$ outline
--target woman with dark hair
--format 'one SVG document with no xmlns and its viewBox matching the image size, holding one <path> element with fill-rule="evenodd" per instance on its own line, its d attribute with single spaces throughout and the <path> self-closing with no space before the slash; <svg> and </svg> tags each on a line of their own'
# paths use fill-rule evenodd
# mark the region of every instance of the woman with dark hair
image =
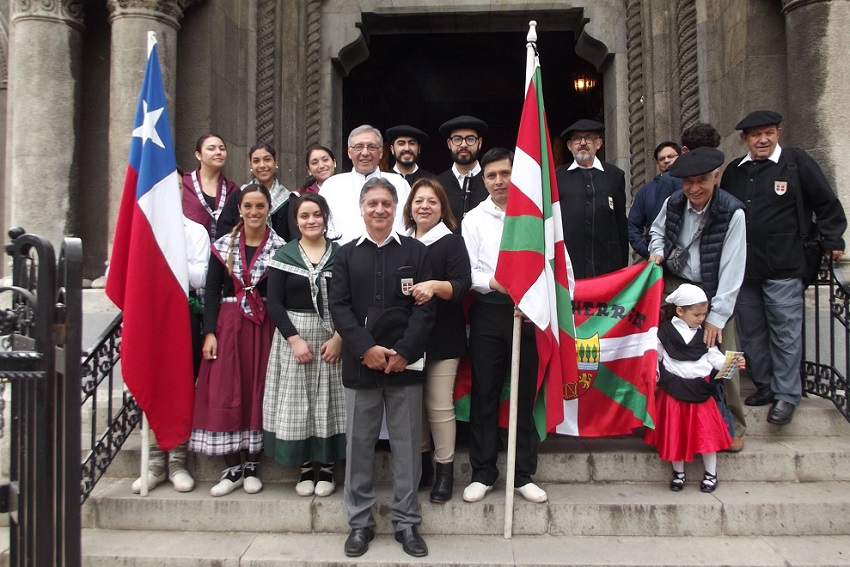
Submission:
<svg viewBox="0 0 850 567">
<path fill-rule="evenodd" d="M 203 358 L 197 382 L 190 449 L 204 454 L 224 456 L 226 465 L 219 483 L 212 487 L 211 496 L 224 496 L 242 485 L 248 494 L 262 491 L 262 483 L 256 473 L 263 445 L 262 424 L 262 399 L 273 326 L 264 303 L 269 262 L 284 242 L 266 223 L 272 196 L 262 184 L 252 184 L 240 190 L 238 208 L 241 217 L 233 231 L 213 242 L 205 289 Z M 246 461 L 242 463 L 242 452 L 248 453 Z"/>
<path fill-rule="evenodd" d="M 434 460 L 436 464 L 436 480 L 430 495 L 431 502 L 444 503 L 452 498 L 453 478 L 453 466 L 456 432 L 456 426 L 453 400 L 454 382 L 460 358 L 467 353 L 466 329 L 461 302 L 471 287 L 470 263 L 463 238 L 453 232 L 457 224 L 448 202 L 448 198 L 442 185 L 436 180 L 424 178 L 415 182 L 402 212 L 408 234 L 429 247 L 427 260 L 430 264 L 433 279 L 415 284 L 411 292 L 418 306 L 432 300 L 437 301 L 437 317 L 426 348 L 426 380 L 423 392 L 422 446 L 424 471 L 432 468 L 430 460 L 431 439 L 434 445 Z"/>
<path fill-rule="evenodd" d="M 229 196 L 239 188 L 221 173 L 227 158 L 227 148 L 221 137 L 215 134 L 209 133 L 200 136 L 196 144 L 195 156 L 199 163 L 199 168 L 183 174 L 183 189 L 182 200 L 184 216 L 204 226 L 208 230 L 211 242 L 224 233 L 216 232 L 219 217 Z"/>
<path fill-rule="evenodd" d="M 333 152 L 328 148 L 321 145 L 315 144 L 308 147 L 305 160 L 307 168 L 308 176 L 304 184 L 299 190 L 300 194 L 309 193 L 318 193 L 321 186 L 325 180 L 334 174 L 337 165 Z"/>
<path fill-rule="evenodd" d="M 243 188 L 251 184 L 260 184 L 268 189 L 272 200 L 271 208 L 268 220 L 269 224 L 278 235 L 286 241 L 298 238 L 297 226 L 291 211 L 290 200 L 298 196 L 280 183 L 276 176 L 278 165 L 274 147 L 266 143 L 260 143 L 253 146 L 249 151 L 249 165 L 252 178 Z M 222 234 L 229 233 L 238 220 L 238 198 L 232 195 L 226 203 L 219 219 L 217 233 Z"/>
<path fill-rule="evenodd" d="M 337 244 L 325 239 L 330 213 L 326 200 L 319 195 L 308 193 L 293 201 L 293 208 L 301 235 L 299 241 L 291 241 L 278 250 L 270 264 L 268 291 L 268 309 L 276 328 L 268 365 L 263 413 L 265 452 L 283 466 L 301 466 L 301 475 L 295 491 L 302 496 L 328 496 L 334 492 L 334 463 L 345 456 L 345 405 L 340 362 L 342 343 L 329 315 L 327 295 Z M 313 468 L 319 463 L 318 476 Z"/>
</svg>

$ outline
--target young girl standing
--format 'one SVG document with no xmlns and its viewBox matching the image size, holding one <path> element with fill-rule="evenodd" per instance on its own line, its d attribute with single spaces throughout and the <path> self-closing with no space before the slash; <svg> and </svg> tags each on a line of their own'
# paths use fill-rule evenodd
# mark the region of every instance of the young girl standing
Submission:
<svg viewBox="0 0 850 567">
<path fill-rule="evenodd" d="M 646 442 L 657 447 L 661 459 L 672 462 L 673 472 L 670 490 L 681 491 L 685 482 L 684 461 L 692 461 L 695 454 L 702 454 L 705 472 L 701 485 L 701 492 L 712 493 L 718 484 L 716 469 L 717 451 L 728 448 L 732 442 L 714 397 L 717 390 L 712 378 L 723 365 L 726 357 L 715 347 L 708 348 L 704 343 L 702 326 L 708 311 L 707 297 L 702 289 L 692 284 L 684 284 L 666 298 L 666 302 L 676 306 L 676 316 L 658 325 L 659 348 L 659 388 L 656 400 L 657 411 L 656 428 L 647 430 L 643 437 Z"/>
</svg>

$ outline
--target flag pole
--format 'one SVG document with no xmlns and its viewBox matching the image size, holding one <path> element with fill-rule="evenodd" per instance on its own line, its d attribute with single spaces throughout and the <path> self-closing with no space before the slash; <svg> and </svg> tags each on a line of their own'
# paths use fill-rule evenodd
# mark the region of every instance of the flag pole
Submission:
<svg viewBox="0 0 850 567">
<path fill-rule="evenodd" d="M 140 475 L 141 484 L 140 491 L 140 495 L 144 497 L 148 496 L 149 489 L 147 472 L 149 467 L 150 445 L 150 425 L 145 413 L 142 414 L 141 447 L 141 462 L 140 466 L 141 470 Z"/>
<path fill-rule="evenodd" d="M 521 338 L 521 327 L 523 315 L 519 310 L 515 308 L 512 341 L 511 374 L 509 412 L 507 462 L 506 473 L 505 510 L 504 537 L 509 540 L 512 536 L 513 510 L 516 451 L 516 435 L 518 404 L 518 392 L 519 370 Z M 536 21 L 530 20 L 527 38 L 527 52 L 526 79 L 524 85 L 524 93 L 527 88 L 534 69 L 535 44 L 537 40 Z"/>
</svg>

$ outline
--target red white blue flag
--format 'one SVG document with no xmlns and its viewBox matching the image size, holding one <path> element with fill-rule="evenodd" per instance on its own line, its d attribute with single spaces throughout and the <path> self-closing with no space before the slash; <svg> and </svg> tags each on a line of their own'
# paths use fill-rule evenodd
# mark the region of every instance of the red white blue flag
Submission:
<svg viewBox="0 0 850 567">
<path fill-rule="evenodd" d="M 188 438 L 191 431 L 194 384 L 188 300 L 188 267 L 183 224 L 180 188 L 173 143 L 155 36 L 149 31 L 147 65 L 133 128 L 129 161 L 117 223 L 106 289 L 107 296 L 123 311 L 124 318 L 121 349 L 123 379 L 146 415 L 162 449 L 169 450 Z"/>
</svg>

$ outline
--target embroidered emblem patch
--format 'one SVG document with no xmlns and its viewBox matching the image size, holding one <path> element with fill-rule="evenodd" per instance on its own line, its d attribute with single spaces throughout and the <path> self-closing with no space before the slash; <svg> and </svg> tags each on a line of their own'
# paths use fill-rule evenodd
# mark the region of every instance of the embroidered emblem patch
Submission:
<svg viewBox="0 0 850 567">
<path fill-rule="evenodd" d="M 774 190 L 777 195 L 784 195 L 787 191 L 787 181 L 780 181 L 776 180 L 774 184 Z"/>
<path fill-rule="evenodd" d="M 412 288 L 414 284 L 413 282 L 413 278 L 401 278 L 401 290 L 404 295 L 410 295 Z"/>
<path fill-rule="evenodd" d="M 614 206 L 613 197 L 609 196 L 608 199 L 608 204 L 609 208 L 613 211 L 614 210 Z"/>
</svg>

